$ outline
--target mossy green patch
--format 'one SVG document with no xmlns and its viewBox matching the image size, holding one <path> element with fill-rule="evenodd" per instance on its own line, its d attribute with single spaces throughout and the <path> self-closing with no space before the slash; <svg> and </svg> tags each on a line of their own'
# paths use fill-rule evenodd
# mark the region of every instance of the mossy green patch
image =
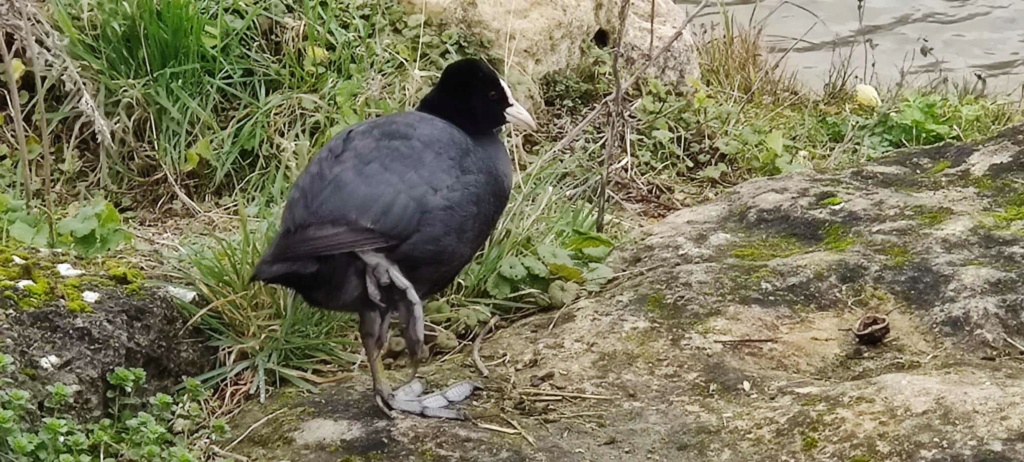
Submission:
<svg viewBox="0 0 1024 462">
<path fill-rule="evenodd" d="M 946 160 L 941 160 L 934 166 L 930 169 L 928 173 L 932 175 L 936 175 L 941 173 L 947 169 L 952 165 L 950 161 Z"/>
<path fill-rule="evenodd" d="M 644 306 L 645 311 L 654 314 L 662 314 L 664 311 L 666 306 L 665 301 L 665 297 L 663 294 L 657 293 L 648 296 Z"/>
<path fill-rule="evenodd" d="M 993 213 L 992 216 L 995 220 L 1003 224 L 1007 224 L 1019 221 L 1024 220 L 1024 206 L 1009 206 L 1002 211 Z"/>
<path fill-rule="evenodd" d="M 785 258 L 808 251 L 807 247 L 803 245 L 794 238 L 786 236 L 779 236 L 777 237 L 767 237 L 751 241 L 744 242 L 738 247 L 732 250 L 731 255 L 735 258 L 746 261 L 757 262 L 769 261 L 780 258 Z"/>
<path fill-rule="evenodd" d="M 800 402 L 799 405 L 805 407 L 816 407 L 822 404 L 824 402 L 820 396 L 812 396 L 805 399 Z"/>
<path fill-rule="evenodd" d="M 843 199 L 837 196 L 833 196 L 825 199 L 819 202 L 819 205 L 825 207 L 836 206 L 840 205 L 844 203 Z"/>
<path fill-rule="evenodd" d="M 26 251 L 15 252 L 7 248 L 0 247 L 0 289 L 3 299 L 11 302 L 12 306 L 22 310 L 32 310 L 42 308 L 61 300 L 69 311 L 77 313 L 88 313 L 93 310 L 82 298 L 82 290 L 114 287 L 121 285 L 125 293 L 141 293 L 144 277 L 143 273 L 129 264 L 117 259 L 106 260 L 101 264 L 96 260 L 76 260 L 66 253 L 34 253 Z M 67 277 L 60 275 L 56 268 L 59 263 L 68 263 L 85 274 L 73 277 Z M 18 284 L 22 281 L 31 281 L 33 284 Z"/>
<path fill-rule="evenodd" d="M 107 276 L 112 280 L 123 285 L 128 285 L 142 282 L 145 278 L 144 274 L 139 270 L 128 265 L 122 262 L 112 261 L 107 261 L 105 264 Z"/>
<path fill-rule="evenodd" d="M 805 434 L 802 438 L 801 445 L 801 449 L 805 452 L 809 452 L 813 451 L 819 447 L 820 443 L 818 439 L 815 435 L 809 434 Z"/>
<path fill-rule="evenodd" d="M 137 295 L 142 293 L 145 276 L 141 271 L 122 262 L 106 262 L 106 273 L 109 279 L 120 285 L 124 285 L 124 290 L 127 295 Z"/>
<path fill-rule="evenodd" d="M 850 458 L 847 462 L 874 462 L 874 460 L 871 456 L 863 455 L 858 455 Z"/>
<path fill-rule="evenodd" d="M 844 226 L 839 224 L 832 224 L 821 230 L 824 238 L 822 243 L 823 247 L 830 251 L 839 252 L 843 251 L 856 244 L 857 240 L 852 234 L 850 230 Z"/>
<path fill-rule="evenodd" d="M 90 313 L 94 311 L 89 304 L 81 300 L 76 301 L 68 302 L 67 307 L 70 312 L 75 313 Z"/>
<path fill-rule="evenodd" d="M 777 272 L 766 266 L 761 268 L 748 276 L 751 281 L 759 283 L 764 281 L 773 280 L 779 276 Z"/>
<path fill-rule="evenodd" d="M 917 222 L 926 227 L 934 227 L 948 220 L 953 215 L 953 210 L 946 207 L 934 207 L 920 206 L 912 206 L 910 210 Z"/>
<path fill-rule="evenodd" d="M 432 450 L 428 448 L 420 451 L 419 460 L 423 462 L 432 462 L 440 460 L 439 454 Z"/>
<path fill-rule="evenodd" d="M 894 267 L 900 268 L 905 266 L 910 262 L 913 257 L 912 251 L 907 247 L 900 245 L 890 245 L 883 248 L 881 252 L 887 259 L 888 264 Z"/>
</svg>

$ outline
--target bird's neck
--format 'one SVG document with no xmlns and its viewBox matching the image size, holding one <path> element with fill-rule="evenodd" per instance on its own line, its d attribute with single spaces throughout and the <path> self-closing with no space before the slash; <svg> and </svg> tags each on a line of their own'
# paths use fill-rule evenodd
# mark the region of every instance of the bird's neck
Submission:
<svg viewBox="0 0 1024 462">
<path fill-rule="evenodd" d="M 416 108 L 417 111 L 429 114 L 445 120 L 456 126 L 472 137 L 484 135 L 496 131 L 492 128 L 484 127 L 478 117 L 475 117 L 473 113 L 458 109 L 462 105 L 451 104 L 452 99 L 443 97 L 434 89 L 423 98 Z"/>
</svg>

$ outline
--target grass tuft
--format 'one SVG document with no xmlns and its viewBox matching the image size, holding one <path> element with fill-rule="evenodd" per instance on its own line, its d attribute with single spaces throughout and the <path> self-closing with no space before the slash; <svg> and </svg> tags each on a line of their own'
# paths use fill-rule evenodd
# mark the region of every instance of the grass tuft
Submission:
<svg viewBox="0 0 1024 462">
<path fill-rule="evenodd" d="M 248 283 L 249 277 L 263 250 L 273 238 L 273 228 L 265 221 L 254 228 L 244 214 L 239 221 L 240 232 L 231 238 L 215 237 L 200 248 L 192 248 L 178 276 L 182 281 L 195 288 L 205 305 L 180 302 L 187 314 L 214 337 L 213 343 L 220 348 L 220 367 L 195 378 L 205 383 L 237 387 L 264 400 L 271 388 L 285 381 L 307 389 L 314 389 L 310 382 L 316 372 L 325 373 L 355 363 L 359 357 L 352 353 L 359 343 L 353 338 L 356 324 L 353 315 L 316 309 L 307 306 L 296 296 L 275 286 Z"/>
</svg>

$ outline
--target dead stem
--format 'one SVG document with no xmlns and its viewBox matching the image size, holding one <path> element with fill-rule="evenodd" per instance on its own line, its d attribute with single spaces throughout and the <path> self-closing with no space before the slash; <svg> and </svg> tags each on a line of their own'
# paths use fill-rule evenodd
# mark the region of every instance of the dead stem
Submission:
<svg viewBox="0 0 1024 462">
<path fill-rule="evenodd" d="M 625 122 L 625 109 L 623 105 L 622 85 L 619 67 L 621 55 L 621 44 L 631 0 L 622 0 L 619 13 L 619 20 L 618 31 L 613 51 L 612 70 L 615 87 L 613 103 L 608 108 L 608 141 L 605 145 L 604 159 L 598 201 L 598 209 L 596 223 L 596 231 L 603 233 L 607 202 L 608 179 L 613 158 L 621 139 L 621 134 L 618 127 L 620 121 Z"/>
<path fill-rule="evenodd" d="M 24 199 L 27 207 L 32 208 L 32 192 L 28 153 L 24 123 L 24 114 L 22 110 L 11 52 L 4 43 L 0 42 L 0 55 L 3 61 L 8 89 L 8 95 L 19 151 L 19 161 L 21 169 Z"/>
<path fill-rule="evenodd" d="M 480 356 L 480 347 L 483 339 L 493 328 L 500 319 L 500 316 L 494 315 L 481 331 L 473 343 L 472 356 L 473 361 L 479 371 L 483 377 L 487 377 L 489 373 L 486 366 Z"/>
</svg>

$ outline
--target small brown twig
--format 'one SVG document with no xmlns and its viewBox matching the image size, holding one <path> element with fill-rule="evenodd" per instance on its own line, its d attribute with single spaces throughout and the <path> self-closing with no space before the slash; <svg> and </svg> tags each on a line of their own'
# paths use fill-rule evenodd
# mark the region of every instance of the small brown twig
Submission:
<svg viewBox="0 0 1024 462">
<path fill-rule="evenodd" d="M 475 425 L 481 428 L 488 430 L 506 434 L 514 435 L 521 433 L 517 430 L 498 426 L 479 422 L 474 422 Z"/>
<path fill-rule="evenodd" d="M 570 398 L 601 400 L 612 400 L 617 398 L 613 396 L 584 394 L 576 393 L 552 391 L 535 389 L 520 389 L 519 394 L 552 396 Z"/>
<path fill-rule="evenodd" d="M 472 358 L 475 365 L 483 377 L 487 377 L 489 373 L 486 366 L 480 356 L 480 349 L 483 338 L 487 335 L 500 319 L 499 315 L 494 315 L 488 323 L 481 331 L 473 343 L 472 354 Z"/>
<path fill-rule="evenodd" d="M 727 344 L 732 344 L 755 343 L 772 343 L 777 342 L 777 338 L 746 338 L 742 339 L 737 339 L 715 340 L 714 343 Z"/>
<path fill-rule="evenodd" d="M 574 304 L 571 303 L 565 303 L 556 313 L 548 327 L 547 332 L 551 332 L 556 325 L 562 313 L 568 308 Z"/>
<path fill-rule="evenodd" d="M 650 19 L 649 23 L 650 27 L 649 42 L 648 55 L 652 54 L 654 50 L 654 30 L 655 22 L 656 6 L 657 0 L 651 0 Z"/>
<path fill-rule="evenodd" d="M 503 414 L 502 413 L 502 418 L 514 426 L 518 431 L 533 447 L 537 447 L 535 440 L 523 429 L 519 423 L 514 420 Z"/>
<path fill-rule="evenodd" d="M 249 458 L 236 454 L 229 452 L 214 445 L 210 446 L 211 451 L 222 457 L 228 457 L 241 462 L 249 462 L 250 460 Z"/>
<path fill-rule="evenodd" d="M 240 442 L 245 438 L 253 431 L 258 427 L 265 423 L 274 417 L 289 409 L 286 407 L 275 412 L 263 418 L 252 425 L 240 436 L 236 439 L 230 444 L 224 448 L 224 451 L 228 451 Z"/>
<path fill-rule="evenodd" d="M 1014 346 L 1019 350 L 1024 353 L 1024 346 L 1008 337 L 1007 335 L 1003 334 L 1004 339 L 1009 343 Z"/>
</svg>

